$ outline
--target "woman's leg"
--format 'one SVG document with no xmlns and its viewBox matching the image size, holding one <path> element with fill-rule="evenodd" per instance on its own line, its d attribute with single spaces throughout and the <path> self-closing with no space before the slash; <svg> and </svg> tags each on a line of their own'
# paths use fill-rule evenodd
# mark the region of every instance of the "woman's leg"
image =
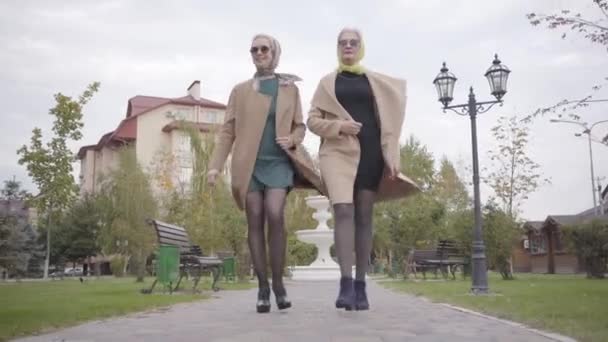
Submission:
<svg viewBox="0 0 608 342">
<path fill-rule="evenodd" d="M 369 265 L 369 259 L 371 254 L 373 238 L 372 230 L 373 216 L 373 209 L 375 198 L 375 192 L 370 190 L 360 189 L 355 191 L 355 241 L 356 263 L 356 279 L 354 283 L 355 299 L 355 310 L 368 310 L 369 306 L 365 286 L 366 288 L 365 278 Z"/>
<path fill-rule="evenodd" d="M 354 214 L 354 205 L 349 203 L 350 204 L 336 204 L 333 206 L 334 210 L 334 223 L 335 221 L 334 234 L 335 248 L 338 261 L 340 265 L 341 276 L 352 278 L 353 255 L 354 247 L 354 231 L 355 227 Z"/>
<path fill-rule="evenodd" d="M 254 192 L 249 192 L 246 197 L 246 214 L 248 226 L 248 243 L 254 270 L 258 279 L 259 287 L 261 289 L 265 289 L 269 288 L 266 263 L 266 248 L 264 234 L 265 215 L 264 208 L 264 195 L 262 191 L 256 191 Z"/>
<path fill-rule="evenodd" d="M 364 281 L 369 265 L 369 259 L 371 254 L 373 238 L 372 232 L 373 220 L 373 208 L 376 194 L 373 190 L 360 189 L 355 191 L 355 243 L 356 265 L 356 280 Z"/>
<path fill-rule="evenodd" d="M 284 225 L 284 211 L 287 193 L 287 189 L 274 188 L 265 190 L 264 208 L 268 222 L 269 231 L 268 236 L 268 242 L 270 254 L 270 260 L 272 275 L 272 286 L 276 296 L 285 296 L 285 291 L 283 281 L 283 274 L 285 266 L 287 237 Z"/>
<path fill-rule="evenodd" d="M 355 296 L 353 286 L 352 272 L 354 243 L 354 204 L 336 204 L 333 206 L 334 210 L 334 218 L 335 222 L 334 233 L 335 248 L 341 272 L 340 289 L 338 297 L 335 303 L 337 308 L 344 308 L 351 311 L 355 305 Z"/>
</svg>

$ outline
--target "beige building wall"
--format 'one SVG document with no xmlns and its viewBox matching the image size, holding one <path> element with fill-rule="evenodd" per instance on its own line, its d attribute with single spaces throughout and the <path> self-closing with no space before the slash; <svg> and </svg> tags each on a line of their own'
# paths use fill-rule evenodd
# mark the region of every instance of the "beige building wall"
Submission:
<svg viewBox="0 0 608 342">
<path fill-rule="evenodd" d="M 137 135 L 135 146 L 137 159 L 144 170 L 150 174 L 155 171 L 156 165 L 163 154 L 171 154 L 175 163 L 174 167 L 173 184 L 186 186 L 192 173 L 192 154 L 190 148 L 190 140 L 187 134 L 179 129 L 175 129 L 168 132 L 163 132 L 163 128 L 177 120 L 182 119 L 192 122 L 214 124 L 223 122 L 224 111 L 220 110 L 194 107 L 171 105 L 165 105 L 137 117 Z M 118 151 L 111 147 L 104 147 L 98 151 L 91 149 L 86 151 L 85 156 L 81 161 L 80 179 L 81 187 L 81 194 L 97 192 L 102 175 L 105 176 L 118 165 L 119 161 Z M 161 190 L 155 187 L 155 191 Z"/>
</svg>

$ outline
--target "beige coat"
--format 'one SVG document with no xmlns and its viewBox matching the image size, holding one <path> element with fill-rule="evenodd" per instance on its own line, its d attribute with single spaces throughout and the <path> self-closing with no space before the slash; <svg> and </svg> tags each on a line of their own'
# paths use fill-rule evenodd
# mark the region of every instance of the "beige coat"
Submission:
<svg viewBox="0 0 608 342">
<path fill-rule="evenodd" d="M 329 194 L 332 204 L 353 202 L 353 190 L 361 152 L 358 137 L 350 135 L 341 135 L 340 126 L 343 121 L 353 119 L 338 101 L 335 94 L 335 80 L 338 73 L 332 72 L 321 79 L 313 97 L 307 123 L 309 129 L 321 137 L 321 145 L 319 149 L 321 176 Z M 404 80 L 400 80 L 374 72 L 366 72 L 375 100 L 376 112 L 380 123 L 382 151 L 386 164 L 400 167 L 400 152 L 399 139 L 404 120 L 406 101 L 406 84 Z M 394 181 L 384 176 L 376 197 L 378 201 L 403 197 L 419 191 L 418 186 L 406 176 L 401 174 Z"/>
<path fill-rule="evenodd" d="M 271 97 L 260 93 L 253 88 L 253 80 L 248 80 L 235 86 L 230 95 L 225 116 L 225 120 L 216 137 L 216 145 L 210 160 L 209 169 L 222 170 L 228 156 L 232 151 L 231 170 L 231 182 L 233 196 L 239 208 L 244 210 L 246 196 L 253 171 L 260 143 L 271 102 Z M 320 177 L 316 173 L 311 159 L 301 144 L 305 135 L 306 127 L 303 121 L 300 97 L 298 88 L 293 84 L 279 86 L 276 107 L 276 136 L 291 136 L 295 146 L 288 153 L 296 172 L 294 182 L 296 187 L 311 188 L 316 189 L 323 193 Z"/>
</svg>

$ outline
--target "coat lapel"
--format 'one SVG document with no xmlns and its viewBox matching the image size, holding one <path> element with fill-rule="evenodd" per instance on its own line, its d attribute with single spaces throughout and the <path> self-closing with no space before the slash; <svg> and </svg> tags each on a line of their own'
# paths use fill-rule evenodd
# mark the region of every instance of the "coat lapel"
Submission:
<svg viewBox="0 0 608 342">
<path fill-rule="evenodd" d="M 264 123 L 267 117 L 271 102 L 271 97 L 267 95 L 261 93 L 253 88 L 253 80 L 251 80 L 245 85 L 246 93 L 246 99 L 247 107 L 246 111 L 248 115 L 255 116 L 255 120 L 259 120 Z M 246 121 L 253 122 L 253 118 L 248 118 Z"/>
<path fill-rule="evenodd" d="M 332 113 L 346 120 L 352 120 L 352 118 L 346 110 L 339 102 L 336 96 L 335 89 L 335 83 L 337 72 L 333 72 L 321 80 L 321 87 L 318 88 L 317 92 L 313 98 L 313 105 L 319 108 L 324 111 Z"/>
</svg>

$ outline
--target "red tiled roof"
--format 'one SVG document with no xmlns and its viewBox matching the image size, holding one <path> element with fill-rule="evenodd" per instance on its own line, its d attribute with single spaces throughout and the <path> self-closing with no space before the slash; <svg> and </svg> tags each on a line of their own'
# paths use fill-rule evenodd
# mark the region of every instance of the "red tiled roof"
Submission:
<svg viewBox="0 0 608 342">
<path fill-rule="evenodd" d="M 219 125 L 214 124 L 202 123 L 198 123 L 190 122 L 190 123 L 195 125 L 199 130 L 199 131 L 207 133 L 210 132 L 219 127 Z M 162 131 L 168 133 L 176 129 L 180 129 L 180 122 L 178 121 L 174 121 L 162 127 Z"/>
<path fill-rule="evenodd" d="M 225 109 L 227 105 L 207 99 L 203 98 L 195 100 L 192 96 L 188 95 L 178 98 L 164 98 L 138 95 L 129 100 L 127 111 L 127 118 L 143 114 L 166 104 L 175 104 L 190 105 L 192 106 L 197 105 L 208 108 Z"/>
<path fill-rule="evenodd" d="M 129 141 L 134 141 L 137 137 L 137 122 L 136 117 L 167 104 L 175 104 L 193 106 L 197 105 L 205 108 L 226 109 L 226 105 L 208 99 L 202 98 L 196 100 L 190 95 L 177 98 L 167 98 L 137 95 L 129 100 L 127 109 L 126 118 L 122 120 L 118 126 L 114 131 L 104 134 L 97 144 L 93 145 L 89 145 L 81 147 L 77 154 L 79 159 L 84 158 L 87 150 L 93 149 L 98 150 L 110 143 L 123 143 Z M 216 125 L 210 124 L 198 123 L 199 129 L 204 132 L 208 132 Z M 178 128 L 177 121 L 163 127 L 163 132 L 169 132 L 174 129 Z"/>
</svg>

